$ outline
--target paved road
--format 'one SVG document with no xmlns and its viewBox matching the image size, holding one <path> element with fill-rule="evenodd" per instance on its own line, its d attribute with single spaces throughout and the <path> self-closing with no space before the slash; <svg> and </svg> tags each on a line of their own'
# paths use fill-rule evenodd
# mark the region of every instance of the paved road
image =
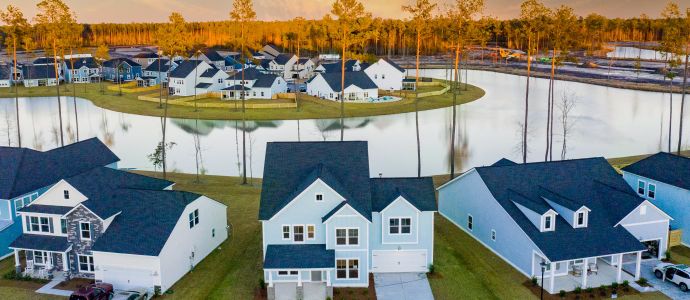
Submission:
<svg viewBox="0 0 690 300">
<path fill-rule="evenodd" d="M 377 299 L 382 300 L 432 300 L 434 299 L 426 274 L 422 273 L 380 273 L 378 274 L 374 274 L 375 287 Z"/>
</svg>

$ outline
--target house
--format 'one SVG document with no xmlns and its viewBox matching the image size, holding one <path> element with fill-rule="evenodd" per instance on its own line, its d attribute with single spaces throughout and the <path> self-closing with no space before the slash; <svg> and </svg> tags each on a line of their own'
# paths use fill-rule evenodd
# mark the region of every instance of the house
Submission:
<svg viewBox="0 0 690 300">
<path fill-rule="evenodd" d="M 13 67 L 9 65 L 0 65 L 0 88 L 7 87 L 11 87 L 13 84 L 14 79 L 13 76 L 12 71 Z M 22 79 L 20 78 L 22 77 L 18 78 L 16 79 Z"/>
<path fill-rule="evenodd" d="M 690 228 L 690 158 L 668 153 L 661 152 L 622 168 L 623 178 L 636 193 L 661 209 L 673 218 L 670 224 L 672 230 L 682 230 L 681 243 L 690 247 L 690 236 L 687 232 Z"/>
<path fill-rule="evenodd" d="M 258 51 L 265 59 L 273 59 L 275 58 L 282 53 L 283 53 L 283 48 L 277 46 L 273 44 L 266 44 L 262 49 Z"/>
<path fill-rule="evenodd" d="M 99 167 L 116 167 L 119 160 L 106 146 L 97 139 L 93 138 L 44 152 L 24 148 L 10 147 L 0 147 L 0 167 L 3 171 L 0 175 L 0 257 L 5 257 L 13 253 L 8 247 L 22 232 L 20 210 L 34 201 L 63 178 L 77 175 Z"/>
<path fill-rule="evenodd" d="M 373 98 L 378 98 L 378 88 L 374 82 L 370 79 L 366 73 L 361 71 L 357 72 L 345 72 L 345 90 L 344 92 L 346 101 L 361 101 Z M 341 73 L 319 73 L 307 82 L 307 93 L 312 96 L 324 99 L 333 100 L 339 100 L 341 90 Z"/>
<path fill-rule="evenodd" d="M 282 53 L 277 56 L 268 62 L 268 68 L 265 70 L 271 73 L 282 77 L 287 80 L 293 78 L 294 67 L 298 60 L 297 56 L 293 54 Z"/>
<path fill-rule="evenodd" d="M 305 296 L 315 300 L 333 296 L 332 287 L 368 287 L 370 273 L 427 272 L 433 260 L 434 213 L 436 209 L 432 178 L 370 178 L 367 142 L 359 141 L 342 142 L 272 142 L 267 145 L 259 215 L 262 226 L 264 279 L 268 284 L 268 297 L 273 300 L 276 295 L 289 296 L 319 291 L 327 294 Z"/>
<path fill-rule="evenodd" d="M 333 61 L 340 60 L 340 54 L 334 53 L 332 54 L 319 54 L 318 59 L 321 61 Z"/>
<path fill-rule="evenodd" d="M 25 87 L 48 86 L 54 86 L 59 84 L 56 75 L 55 66 L 51 64 L 45 65 L 26 65 L 22 67 L 23 82 Z"/>
<path fill-rule="evenodd" d="M 170 74 L 169 92 L 171 95 L 186 96 L 198 95 L 213 92 L 219 92 L 225 86 L 224 81 L 229 75 L 202 60 L 188 60 L 180 63 Z"/>
<path fill-rule="evenodd" d="M 642 258 L 659 259 L 665 255 L 670 217 L 653 204 L 637 195 L 603 157 L 574 160 L 518 164 L 504 159 L 491 166 L 474 168 L 438 188 L 439 198 L 439 213 L 527 277 L 544 277 L 544 289 L 553 294 L 561 290 L 570 291 L 580 287 L 584 289 L 626 280 L 631 282 L 639 279 Z"/>
<path fill-rule="evenodd" d="M 153 52 L 142 52 L 138 54 L 137 54 L 132 57 L 132 60 L 142 66 L 142 68 L 146 68 L 157 60 L 159 59 L 159 55 Z"/>
<path fill-rule="evenodd" d="M 168 76 L 168 72 L 174 70 L 178 64 L 167 59 L 156 59 L 146 67 L 143 71 L 143 75 L 141 80 L 145 82 L 141 84 L 144 86 L 151 86 L 158 85 L 162 80 L 164 87 L 167 87 Z"/>
<path fill-rule="evenodd" d="M 251 55 L 252 59 L 257 60 L 266 59 L 266 57 L 263 53 L 256 51 L 251 51 Z"/>
<path fill-rule="evenodd" d="M 46 57 L 38 57 L 40 58 L 36 58 L 32 63 L 34 65 L 51 65 L 55 64 L 56 59 L 58 64 L 62 61 L 60 58 Z"/>
<path fill-rule="evenodd" d="M 294 66 L 294 72 L 293 76 L 300 79 L 304 79 L 311 78 L 314 72 L 316 65 L 313 59 L 309 58 L 300 58 Z"/>
<path fill-rule="evenodd" d="M 116 58 L 103 62 L 103 79 L 111 81 L 116 82 L 120 81 L 127 82 L 131 81 L 143 76 L 143 71 L 142 66 L 138 63 L 130 59 L 126 58 Z"/>
<path fill-rule="evenodd" d="M 271 74 L 265 74 L 254 68 L 248 68 L 244 70 L 244 82 L 242 79 L 242 71 L 235 73 L 232 77 L 226 78 L 225 83 L 226 87 L 222 91 L 221 99 L 226 100 L 242 100 L 241 90 L 245 92 L 245 99 L 275 99 L 278 93 L 287 93 L 287 82 L 281 77 Z"/>
<path fill-rule="evenodd" d="M 62 66 L 65 81 L 71 83 L 87 83 L 100 82 L 101 75 L 99 66 L 93 57 L 87 56 L 89 57 L 74 57 L 63 61 Z"/>
<path fill-rule="evenodd" d="M 245 67 L 242 63 L 239 62 L 239 58 L 236 58 L 230 55 L 229 55 L 224 58 L 224 66 L 223 70 L 227 72 L 233 72 L 241 70 Z"/>
<path fill-rule="evenodd" d="M 323 63 L 319 65 L 319 66 L 315 68 L 315 72 L 324 73 L 342 73 L 342 61 L 337 62 L 327 63 Z M 361 64 L 359 60 L 347 60 L 345 64 L 345 72 L 352 72 L 361 71 L 362 69 L 360 65 Z"/>
<path fill-rule="evenodd" d="M 379 89 L 384 90 L 393 90 L 398 91 L 403 89 L 402 83 L 405 76 L 405 69 L 404 69 L 389 59 L 381 58 L 379 60 L 363 69 L 366 74 L 372 79 Z"/>
<path fill-rule="evenodd" d="M 212 65 L 221 70 L 226 70 L 225 58 L 219 54 L 216 50 L 210 49 L 201 50 L 197 53 L 192 54 L 189 60 L 194 60 L 198 59 L 203 61 L 210 65 Z"/>
</svg>

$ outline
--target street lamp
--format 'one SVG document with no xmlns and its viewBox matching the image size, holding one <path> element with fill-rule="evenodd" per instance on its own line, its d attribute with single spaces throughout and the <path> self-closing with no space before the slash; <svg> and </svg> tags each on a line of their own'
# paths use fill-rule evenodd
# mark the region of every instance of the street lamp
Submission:
<svg viewBox="0 0 690 300">
<path fill-rule="evenodd" d="M 541 270 L 541 284 L 540 299 L 543 300 L 544 286 L 544 273 L 547 265 L 546 261 L 542 261 L 540 262 Z"/>
</svg>

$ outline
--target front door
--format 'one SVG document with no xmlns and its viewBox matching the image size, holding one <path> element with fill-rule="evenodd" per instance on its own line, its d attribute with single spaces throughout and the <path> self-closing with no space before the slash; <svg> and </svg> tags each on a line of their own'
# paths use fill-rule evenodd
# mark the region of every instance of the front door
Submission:
<svg viewBox="0 0 690 300">
<path fill-rule="evenodd" d="M 314 282 L 321 282 L 322 280 L 322 271 L 311 271 L 311 281 Z"/>
</svg>

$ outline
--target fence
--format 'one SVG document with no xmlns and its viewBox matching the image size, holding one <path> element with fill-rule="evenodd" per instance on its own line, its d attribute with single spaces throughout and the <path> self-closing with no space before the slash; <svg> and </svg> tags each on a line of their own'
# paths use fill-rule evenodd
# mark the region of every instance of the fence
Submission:
<svg viewBox="0 0 690 300">
<path fill-rule="evenodd" d="M 682 230 L 678 229 L 676 230 L 670 230 L 669 233 L 668 246 L 669 248 L 675 246 L 681 245 L 682 241 Z"/>
<path fill-rule="evenodd" d="M 122 91 L 124 93 L 135 93 L 151 91 L 155 90 L 159 90 L 159 86 L 142 87 L 138 87 L 136 82 L 128 82 L 130 83 L 125 83 L 121 85 Z M 115 85 L 111 85 L 107 87 L 108 90 L 118 92 L 120 91 L 120 85 L 119 87 L 116 83 Z"/>
<path fill-rule="evenodd" d="M 199 100 L 203 99 L 214 98 L 218 99 L 218 102 L 197 102 L 195 106 L 194 96 L 169 99 L 167 104 L 180 106 L 206 108 L 240 108 L 242 103 L 238 100 L 229 100 L 220 102 L 220 93 L 207 93 L 196 96 Z M 265 109 L 288 108 L 296 108 L 297 106 L 296 102 L 284 103 L 251 103 L 251 99 L 247 101 L 249 102 L 244 104 L 247 109 Z M 153 97 L 150 95 L 142 95 L 137 98 L 140 100 L 158 103 L 160 101 L 158 97 Z"/>
</svg>

